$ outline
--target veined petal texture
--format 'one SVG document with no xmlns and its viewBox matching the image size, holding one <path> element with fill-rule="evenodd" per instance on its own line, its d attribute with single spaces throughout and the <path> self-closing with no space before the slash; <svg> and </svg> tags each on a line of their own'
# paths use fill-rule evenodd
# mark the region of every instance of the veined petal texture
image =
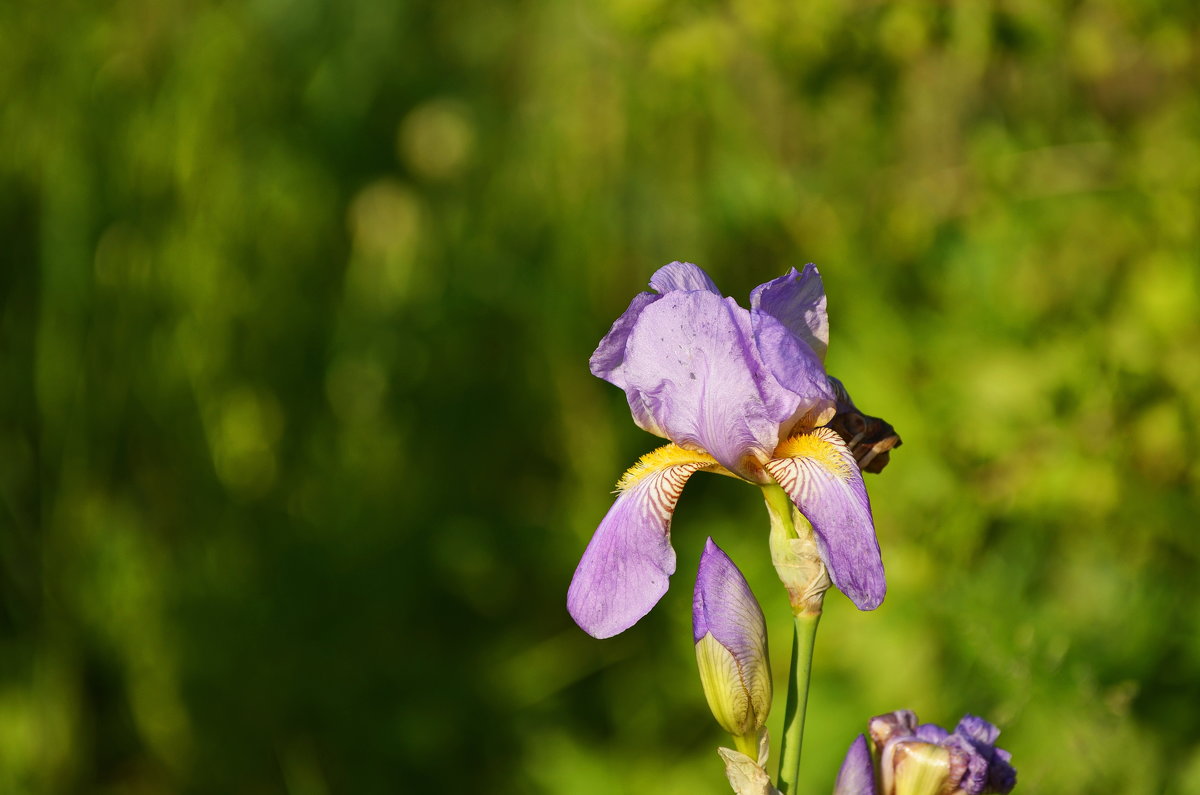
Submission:
<svg viewBox="0 0 1200 795">
<path fill-rule="evenodd" d="M 830 428 L 819 428 L 809 433 L 791 437 L 776 450 L 777 457 L 764 466 L 813 526 L 819 550 L 834 583 L 861 610 L 875 609 L 882 601 L 887 590 L 879 546 L 875 534 L 869 501 L 860 470 L 842 439 Z"/>
<path fill-rule="evenodd" d="M 675 571 L 676 557 L 670 542 L 670 526 L 673 512 L 683 487 L 693 472 L 716 465 L 711 457 L 668 445 L 645 456 L 622 480 L 620 493 L 594 534 L 576 570 L 568 592 L 568 610 L 578 625 L 592 636 L 599 638 L 611 637 L 632 626 L 652 608 L 667 590 L 669 577 Z"/>
</svg>

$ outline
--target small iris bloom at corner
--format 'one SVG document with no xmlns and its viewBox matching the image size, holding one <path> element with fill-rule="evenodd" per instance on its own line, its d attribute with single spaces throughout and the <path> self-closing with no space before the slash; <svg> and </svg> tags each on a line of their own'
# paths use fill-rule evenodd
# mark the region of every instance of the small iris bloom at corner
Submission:
<svg viewBox="0 0 1200 795">
<path fill-rule="evenodd" d="M 670 521 L 685 482 L 697 471 L 717 472 L 763 486 L 778 484 L 813 527 L 820 556 L 834 584 L 864 611 L 880 605 L 887 588 L 870 506 L 858 461 L 876 450 L 875 461 L 900 441 L 893 433 L 855 439 L 855 450 L 829 425 L 841 407 L 857 412 L 845 391 L 827 376 L 823 363 L 829 340 L 825 292 L 817 269 L 811 264 L 753 289 L 749 311 L 721 294 L 704 270 L 690 263 L 672 262 L 655 273 L 649 284 L 656 291 L 639 293 L 598 346 L 590 361 L 592 373 L 624 390 L 634 421 L 642 428 L 671 442 L 645 456 L 620 479 L 617 499 L 597 529 L 576 570 L 568 594 L 568 609 L 578 625 L 596 638 L 610 637 L 627 629 L 645 615 L 665 593 L 677 562 L 670 541 Z"/>
<path fill-rule="evenodd" d="M 915 712 L 902 710 L 873 718 L 869 724 L 869 737 L 860 734 L 851 745 L 836 782 L 834 795 L 980 795 L 1010 793 L 1016 782 L 1016 772 L 1011 763 L 1011 754 L 995 745 L 1000 731 L 988 721 L 972 715 L 965 715 L 952 733 L 934 724 L 918 724 Z"/>
</svg>

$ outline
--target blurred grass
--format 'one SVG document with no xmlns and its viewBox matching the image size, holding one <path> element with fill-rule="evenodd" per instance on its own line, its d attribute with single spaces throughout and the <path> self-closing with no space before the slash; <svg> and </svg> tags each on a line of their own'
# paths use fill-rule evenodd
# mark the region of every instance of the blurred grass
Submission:
<svg viewBox="0 0 1200 795">
<path fill-rule="evenodd" d="M 808 260 L 823 268 L 833 324 L 829 364 L 865 410 L 893 421 L 906 440 L 885 474 L 869 481 L 891 589 L 880 611 L 860 615 L 834 595 L 818 639 L 805 791 L 829 791 L 842 752 L 870 715 L 904 706 L 942 724 L 974 711 L 1001 724 L 1026 792 L 1200 793 L 1200 613 L 1198 515 L 1200 102 L 1196 5 L 1182 2 L 834 2 L 614 0 L 598 3 L 173 2 L 0 4 L 0 765 L 0 791 L 18 793 L 726 792 L 687 634 L 691 579 L 704 537 L 712 534 L 747 572 L 771 618 L 779 676 L 786 661 L 786 608 L 770 582 L 763 511 L 752 488 L 703 476 L 689 485 L 674 527 L 681 568 L 664 603 L 633 631 L 601 643 L 578 632 L 562 608 L 568 579 L 622 469 L 656 442 L 633 427 L 619 392 L 587 374 L 586 356 L 655 267 L 676 258 L 702 263 L 733 296 Z"/>
</svg>

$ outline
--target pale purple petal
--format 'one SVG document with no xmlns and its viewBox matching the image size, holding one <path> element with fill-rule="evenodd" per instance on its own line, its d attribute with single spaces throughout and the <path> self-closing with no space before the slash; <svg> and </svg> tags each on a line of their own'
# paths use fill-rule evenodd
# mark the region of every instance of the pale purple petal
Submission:
<svg viewBox="0 0 1200 795">
<path fill-rule="evenodd" d="M 752 346 L 749 313 L 734 302 L 706 291 L 674 291 L 644 308 L 628 340 L 623 371 L 630 405 L 641 407 L 657 427 L 679 446 L 707 451 L 727 469 L 747 475 L 746 457 L 767 458 L 777 445 L 780 423 L 792 416 L 801 403 L 801 397 L 783 388 L 765 369 Z M 647 427 L 635 411 L 635 420 Z"/>
<path fill-rule="evenodd" d="M 745 663 L 749 657 L 760 656 L 765 657 L 766 641 L 765 621 L 760 607 L 743 575 L 729 557 L 709 538 L 702 553 L 694 591 L 693 608 L 693 628 L 694 642 L 699 642 L 708 632 L 739 661 Z"/>
<path fill-rule="evenodd" d="M 751 309 L 760 311 L 775 318 L 797 338 L 805 343 L 816 355 L 818 362 L 824 363 L 829 337 L 825 290 L 817 268 L 810 262 L 800 274 L 793 267 L 785 275 L 754 289 L 751 294 Z"/>
<path fill-rule="evenodd" d="M 601 341 L 590 359 L 590 369 L 593 374 L 623 389 L 625 385 L 620 369 L 624 363 L 628 338 L 635 325 L 638 318 L 646 306 L 662 297 L 652 292 L 643 292 L 636 295 L 625 312 L 615 321 L 610 330 Z"/>
<path fill-rule="evenodd" d="M 668 433 L 656 421 L 652 405 L 642 393 L 628 389 L 624 369 L 628 339 L 644 309 L 662 297 L 656 293 L 642 292 L 635 296 L 627 309 L 613 325 L 608 333 L 601 341 L 590 360 L 590 369 L 593 374 L 625 390 L 631 413 L 636 423 L 645 430 L 659 437 L 666 438 Z"/>
<path fill-rule="evenodd" d="M 834 795 L 876 795 L 877 791 L 872 761 L 866 737 L 860 734 L 850 746 L 840 770 L 835 785 Z"/>
<path fill-rule="evenodd" d="M 799 339 L 775 318 L 754 309 L 751 313 L 752 326 L 756 350 L 769 372 L 782 387 L 802 398 L 797 414 L 801 415 L 813 412 L 827 412 L 824 422 L 833 416 L 836 403 L 834 392 L 821 361 L 806 343 Z"/>
<path fill-rule="evenodd" d="M 665 439 L 670 438 L 669 432 L 658 421 L 660 398 L 659 394 L 642 392 L 635 389 L 627 389 L 626 394 L 627 402 L 636 425 L 646 431 L 654 435 Z"/>
<path fill-rule="evenodd" d="M 677 290 L 684 291 L 705 290 L 717 295 L 722 295 L 712 280 L 704 270 L 691 263 L 675 261 L 662 267 L 651 277 L 650 286 L 655 290 L 664 294 Z"/>
<path fill-rule="evenodd" d="M 884 599 L 886 583 L 879 546 L 875 534 L 869 501 L 861 473 L 846 445 L 836 433 L 827 428 L 819 428 L 810 435 L 820 442 L 809 454 L 772 460 L 766 464 L 766 468 L 813 526 L 820 553 L 834 583 L 861 610 L 875 609 Z"/>
<path fill-rule="evenodd" d="M 812 323 L 819 332 L 824 302 L 819 276 L 812 267 L 761 286 L 755 292 L 755 303 L 763 306 L 752 313 L 723 298 L 706 272 L 691 263 L 673 262 L 655 272 L 650 286 L 664 294 L 640 293 L 602 341 L 590 361 L 593 373 L 624 389 L 635 423 L 686 448 L 708 450 L 727 468 L 752 480 L 759 480 L 759 466 L 802 416 L 814 418 L 834 415 L 834 394 L 819 358 L 804 335 L 816 340 L 812 328 L 799 335 L 786 322 Z"/>
<path fill-rule="evenodd" d="M 595 532 L 576 570 L 568 592 L 568 609 L 578 626 L 596 638 L 610 637 L 627 629 L 649 612 L 667 590 L 669 576 L 675 572 L 676 558 L 670 543 L 670 525 L 674 509 L 683 487 L 690 475 L 706 465 L 698 462 L 670 466 L 647 475 L 619 495 Z"/>
</svg>

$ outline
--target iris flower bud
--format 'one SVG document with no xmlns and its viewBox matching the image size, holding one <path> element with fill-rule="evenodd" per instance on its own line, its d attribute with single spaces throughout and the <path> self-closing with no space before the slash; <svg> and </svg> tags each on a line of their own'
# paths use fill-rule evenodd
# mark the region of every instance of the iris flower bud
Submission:
<svg viewBox="0 0 1200 795">
<path fill-rule="evenodd" d="M 1016 784 L 1016 773 L 1010 763 L 1012 755 L 994 745 L 1000 731 L 987 721 L 971 715 L 964 716 L 952 734 L 933 724 L 918 725 L 916 714 L 905 710 L 874 717 L 869 724 L 870 744 L 862 734 L 852 744 L 838 777 L 834 795 L 984 795 L 1010 792 Z M 878 764 L 873 763 L 871 750 Z"/>
<path fill-rule="evenodd" d="M 752 759 L 757 758 L 758 735 L 767 718 L 772 698 L 772 686 L 765 621 L 760 607 L 742 574 L 730 558 L 709 538 L 701 558 L 693 599 L 693 626 L 695 646 L 702 685 L 710 708 L 718 723 L 733 736 L 739 749 Z"/>
</svg>

